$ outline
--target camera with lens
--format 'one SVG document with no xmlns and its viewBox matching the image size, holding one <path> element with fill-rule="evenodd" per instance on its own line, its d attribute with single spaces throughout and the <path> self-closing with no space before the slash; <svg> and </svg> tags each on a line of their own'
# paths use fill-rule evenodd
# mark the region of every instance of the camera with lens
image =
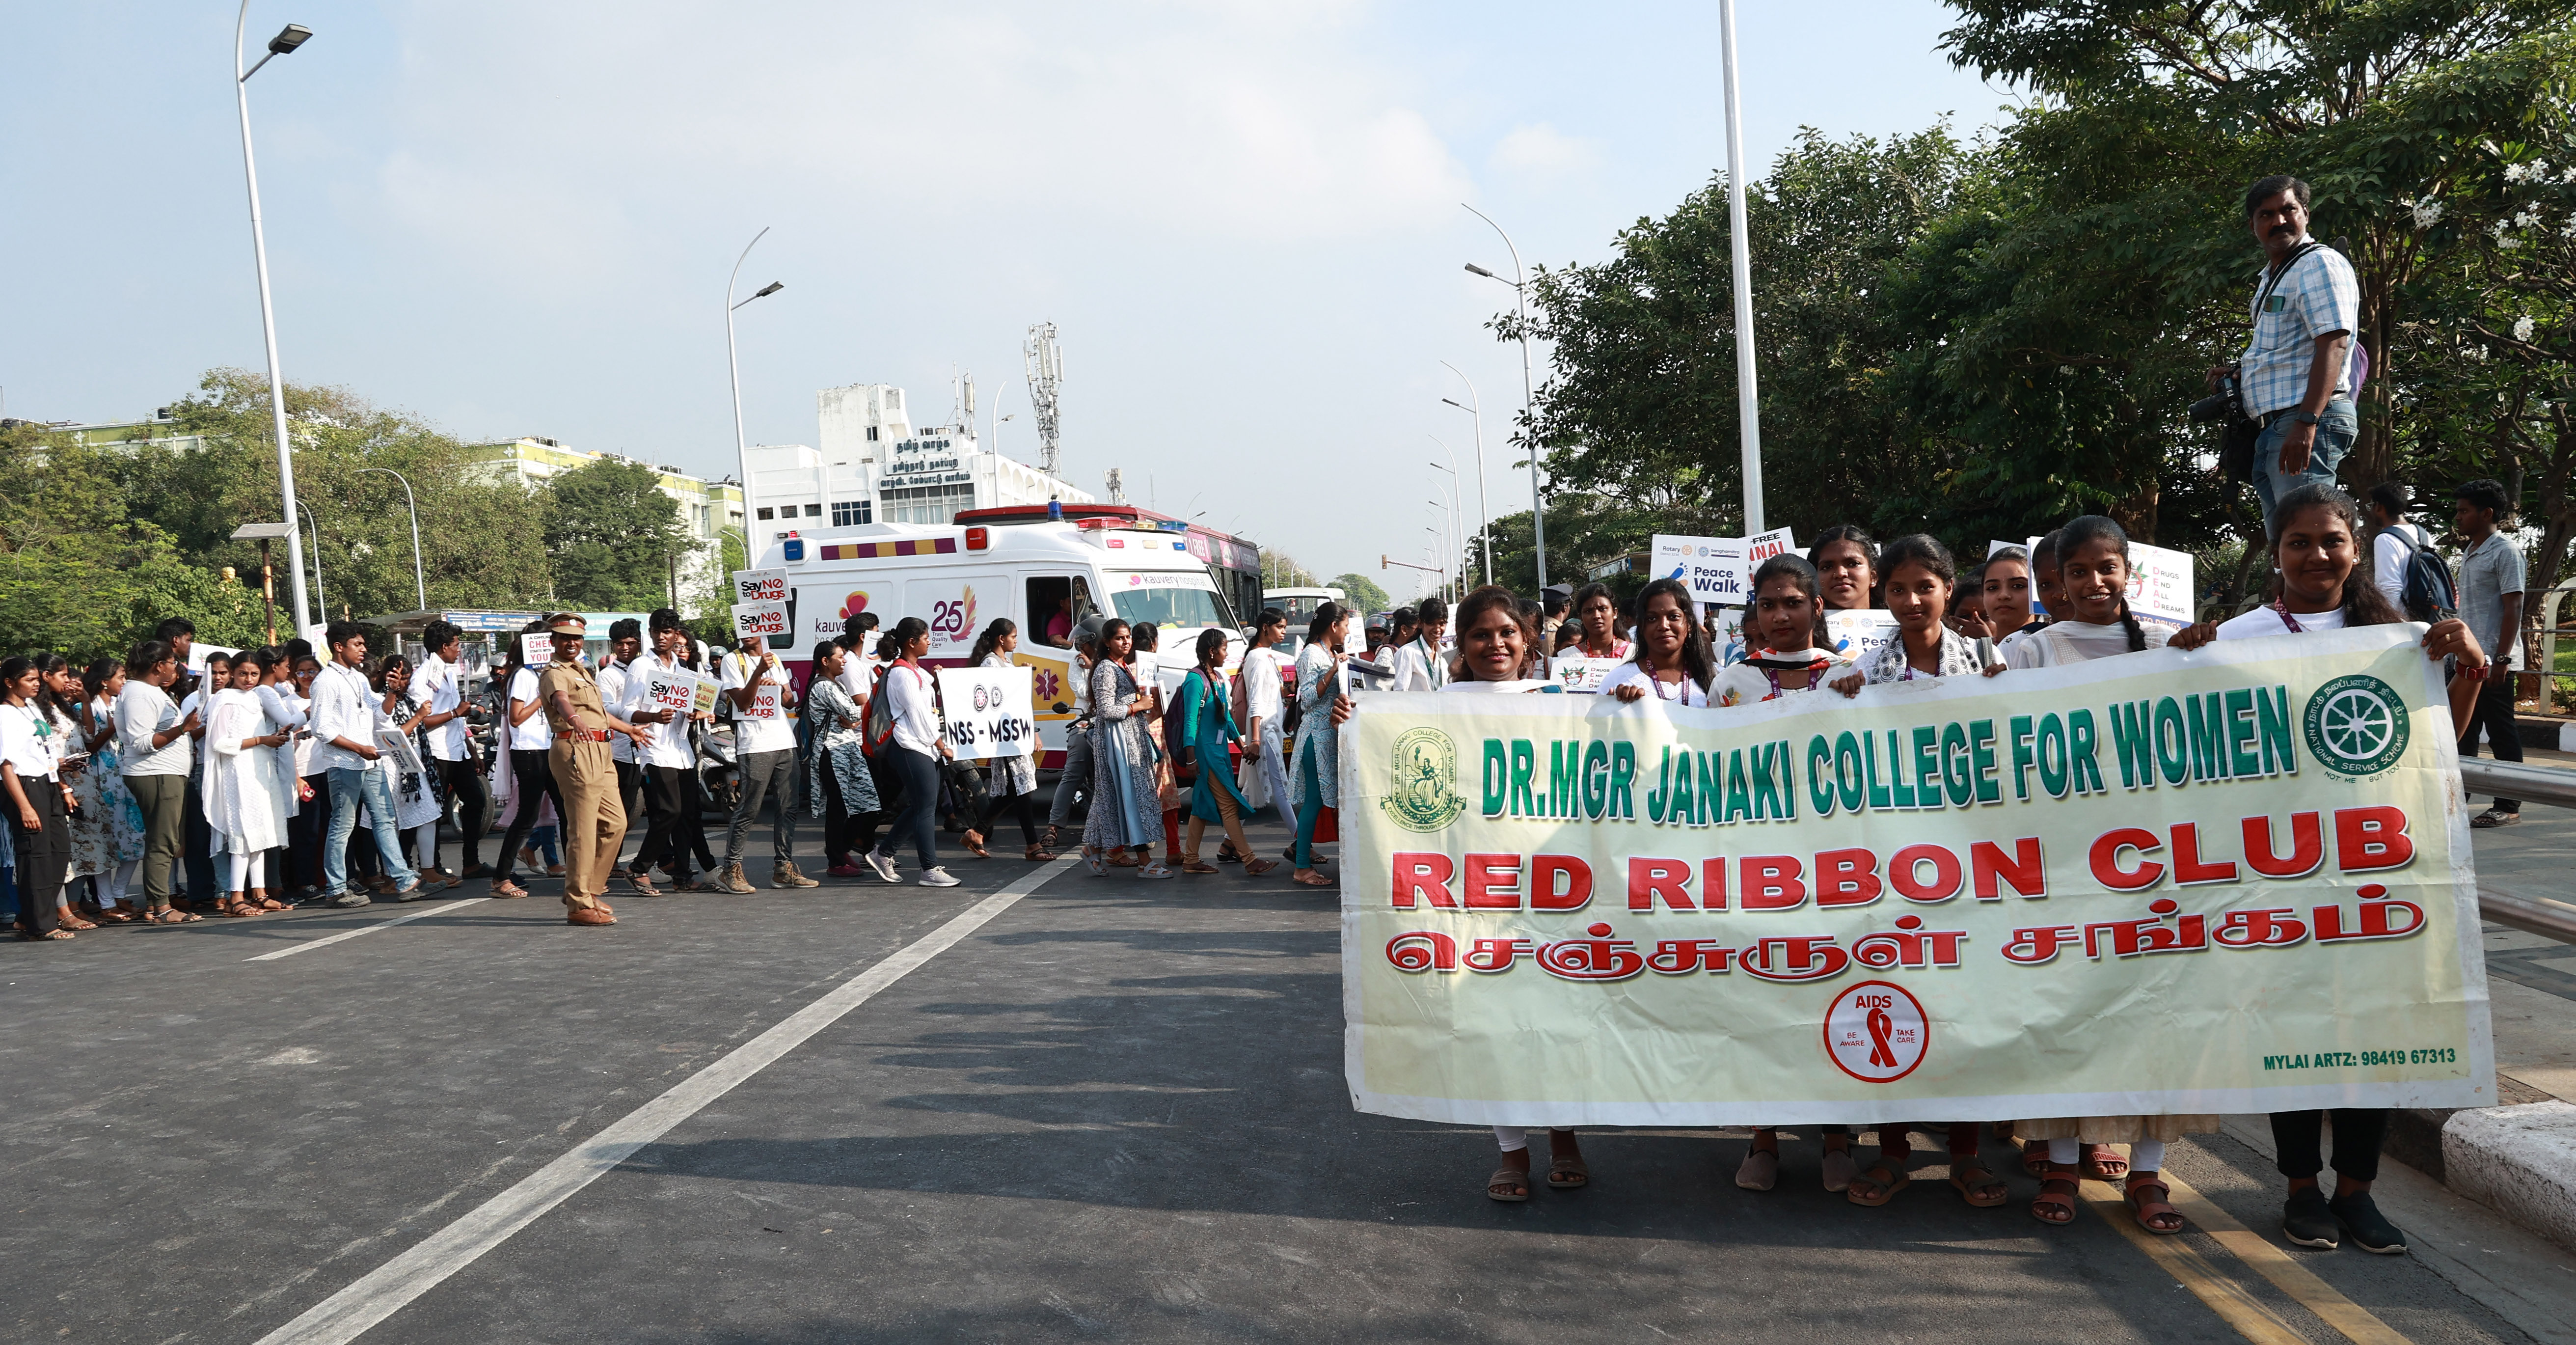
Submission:
<svg viewBox="0 0 2576 1345">
<path fill-rule="evenodd" d="M 2232 425 L 2251 421 L 2244 409 L 2240 382 L 2233 372 L 2221 376 L 2218 391 L 2191 404 L 2188 413 L 2192 423 Z"/>
</svg>

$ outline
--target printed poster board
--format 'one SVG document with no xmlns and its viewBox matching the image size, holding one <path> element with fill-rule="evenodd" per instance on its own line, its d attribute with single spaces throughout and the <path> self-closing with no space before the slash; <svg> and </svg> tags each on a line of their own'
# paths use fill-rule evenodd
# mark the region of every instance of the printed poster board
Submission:
<svg viewBox="0 0 2576 1345">
<path fill-rule="evenodd" d="M 936 674 L 945 736 L 961 759 L 992 759 L 1029 755 L 1034 749 L 1036 729 L 1032 708 L 1033 670 L 1017 666 L 1008 668 L 939 669 Z"/>
</svg>

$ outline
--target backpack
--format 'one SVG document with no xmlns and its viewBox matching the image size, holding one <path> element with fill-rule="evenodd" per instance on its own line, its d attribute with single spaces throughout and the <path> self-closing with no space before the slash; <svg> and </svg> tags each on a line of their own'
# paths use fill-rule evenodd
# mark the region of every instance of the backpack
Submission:
<svg viewBox="0 0 2576 1345">
<path fill-rule="evenodd" d="M 2449 619 L 2456 614 L 2456 596 L 2451 577 L 2439 557 L 2407 535 L 2401 527 L 2386 529 L 2383 534 L 2394 538 L 2408 549 L 2403 566 L 2401 605 L 2411 620 L 2431 622 Z"/>
<path fill-rule="evenodd" d="M 894 732 L 894 717 L 885 685 L 887 678 L 898 664 L 888 663 L 877 668 L 863 722 L 862 750 L 865 755 L 872 758 L 882 755 L 891 745 Z"/>
</svg>

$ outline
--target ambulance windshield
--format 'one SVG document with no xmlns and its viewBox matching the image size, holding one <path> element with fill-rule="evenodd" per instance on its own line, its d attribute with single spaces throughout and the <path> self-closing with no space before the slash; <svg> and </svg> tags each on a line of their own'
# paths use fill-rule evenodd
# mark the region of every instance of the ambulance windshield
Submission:
<svg viewBox="0 0 2576 1345">
<path fill-rule="evenodd" d="M 1132 623 L 1152 622 L 1161 627 L 1232 627 L 1213 584 L 1203 574 L 1183 573 L 1111 574 L 1105 577 L 1115 615 Z"/>
</svg>

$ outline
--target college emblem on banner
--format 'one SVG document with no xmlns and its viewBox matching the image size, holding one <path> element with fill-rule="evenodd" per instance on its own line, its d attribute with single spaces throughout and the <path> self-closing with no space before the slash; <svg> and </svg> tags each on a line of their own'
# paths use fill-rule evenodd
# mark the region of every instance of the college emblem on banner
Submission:
<svg viewBox="0 0 2576 1345">
<path fill-rule="evenodd" d="M 1383 804 L 1385 812 L 1399 827 L 1428 834 L 1446 829 L 1464 811 L 1466 800 L 1457 790 L 1457 756 L 1455 746 L 1447 734 L 1436 728 L 1419 727 L 1398 735 L 1391 748 L 1392 783 Z"/>
<path fill-rule="evenodd" d="M 2332 678 L 2309 697 L 2304 714 L 2304 735 L 2310 751 L 2326 768 L 2350 777 L 2372 776 L 2393 766 L 2402 757 L 2410 736 L 2409 714 L 2400 693 L 2383 680 L 2365 673 Z"/>
<path fill-rule="evenodd" d="M 1928 1020 L 1920 1003 L 1911 993 L 1891 982 L 1866 980 L 1837 994 L 1826 1014 L 1824 1040 L 1828 1054 L 1845 1074 L 1868 1083 L 1890 1083 L 1907 1076 L 1921 1063 L 1928 1045 Z"/>
</svg>

